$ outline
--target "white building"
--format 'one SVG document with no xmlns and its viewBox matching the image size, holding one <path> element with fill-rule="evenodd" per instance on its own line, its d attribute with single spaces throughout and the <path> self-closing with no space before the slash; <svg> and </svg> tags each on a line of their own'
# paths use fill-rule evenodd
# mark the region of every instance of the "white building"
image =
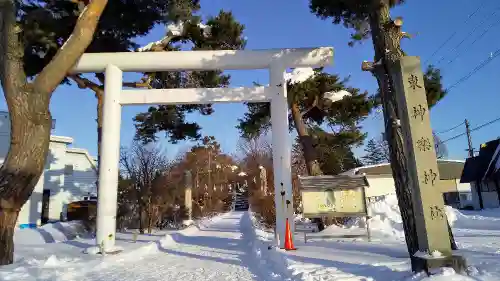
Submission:
<svg viewBox="0 0 500 281">
<path fill-rule="evenodd" d="M 71 202 L 87 199 L 86 197 L 96 194 L 96 182 L 97 178 L 96 169 L 96 162 L 94 158 L 90 156 L 87 150 L 83 149 L 70 147 L 74 140 L 70 137 L 50 136 L 49 152 L 44 171 L 39 180 L 30 198 L 25 204 L 20 212 L 17 224 L 19 228 L 35 227 L 47 222 L 59 221 L 67 204 Z M 10 143 L 10 124 L 8 112 L 0 111 L 0 163 L 3 163 L 4 159 L 7 154 Z"/>
<path fill-rule="evenodd" d="M 466 161 L 452 160 L 446 160 L 438 159 L 438 167 L 440 176 L 440 180 L 436 186 L 442 191 L 445 202 L 447 204 L 455 207 L 462 208 L 473 205 L 472 201 L 471 186 L 467 183 L 460 183 L 461 176 Z M 390 163 L 384 163 L 382 164 L 372 165 L 360 167 L 344 172 L 343 174 L 350 175 L 361 175 L 365 173 L 369 186 L 366 190 L 366 196 L 370 198 L 383 196 L 391 194 L 395 194 L 395 186 Z"/>
</svg>

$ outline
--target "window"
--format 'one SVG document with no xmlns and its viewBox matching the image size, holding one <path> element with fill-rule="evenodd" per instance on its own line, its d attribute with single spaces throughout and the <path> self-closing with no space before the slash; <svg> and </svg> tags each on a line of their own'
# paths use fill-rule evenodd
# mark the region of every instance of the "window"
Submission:
<svg viewBox="0 0 500 281">
<path fill-rule="evenodd" d="M 72 175 L 73 173 L 73 165 L 65 165 L 64 172 L 65 175 Z"/>
<path fill-rule="evenodd" d="M 460 196 L 460 201 L 464 202 L 468 201 L 472 201 L 472 194 L 468 193 L 461 193 Z"/>
<path fill-rule="evenodd" d="M 446 192 L 448 193 L 443 193 L 444 201 L 445 204 L 448 205 L 454 205 L 459 202 L 459 193 L 457 192 Z"/>
</svg>

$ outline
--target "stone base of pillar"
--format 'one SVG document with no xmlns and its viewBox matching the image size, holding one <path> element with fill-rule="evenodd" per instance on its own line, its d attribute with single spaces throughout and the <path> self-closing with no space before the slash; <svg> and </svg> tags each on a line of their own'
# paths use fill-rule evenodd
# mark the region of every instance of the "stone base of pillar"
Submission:
<svg viewBox="0 0 500 281">
<path fill-rule="evenodd" d="M 437 257 L 423 256 L 416 256 L 417 261 L 422 263 L 427 275 L 432 275 L 435 269 L 446 267 L 449 267 L 454 269 L 456 273 L 466 275 L 468 275 L 467 268 L 467 263 L 466 259 L 462 256 L 458 254 L 453 254 L 450 256 Z"/>
<path fill-rule="evenodd" d="M 96 246 L 91 247 L 87 248 L 83 251 L 83 253 L 93 255 L 103 255 L 102 251 L 101 251 L 100 247 Z M 115 255 L 120 253 L 124 251 L 124 249 L 120 247 L 115 246 L 112 249 L 105 251 L 104 255 Z"/>
<path fill-rule="evenodd" d="M 105 252 L 104 256 L 105 255 L 115 255 L 120 253 L 124 251 L 120 249 L 121 250 L 114 250 Z M 102 255 L 102 253 L 100 252 L 96 253 L 99 255 Z"/>
</svg>

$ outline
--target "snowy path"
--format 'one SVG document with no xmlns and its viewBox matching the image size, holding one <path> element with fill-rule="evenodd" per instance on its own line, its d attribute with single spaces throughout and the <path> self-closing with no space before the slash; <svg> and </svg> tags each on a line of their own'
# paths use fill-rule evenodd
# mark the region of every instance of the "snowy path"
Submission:
<svg viewBox="0 0 500 281">
<path fill-rule="evenodd" d="M 251 227 L 251 223 L 246 212 L 235 212 L 224 215 L 188 234 L 176 234 L 172 236 L 176 242 L 161 248 L 160 253 L 147 256 L 143 258 L 139 257 L 137 261 L 130 261 L 124 264 L 106 268 L 97 269 L 75 279 L 75 276 L 65 276 L 70 279 L 63 278 L 59 280 L 92 280 L 113 281 L 118 280 L 122 281 L 131 280 L 135 281 L 154 280 L 180 280 L 184 281 L 215 280 L 264 280 L 268 278 L 262 278 L 254 263 L 249 246 L 250 242 L 242 234 Z"/>
</svg>

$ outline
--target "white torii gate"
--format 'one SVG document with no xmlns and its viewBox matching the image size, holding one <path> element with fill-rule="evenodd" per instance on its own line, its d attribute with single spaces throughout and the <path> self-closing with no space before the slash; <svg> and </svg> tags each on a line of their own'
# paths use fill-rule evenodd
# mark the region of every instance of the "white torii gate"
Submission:
<svg viewBox="0 0 500 281">
<path fill-rule="evenodd" d="M 114 251 L 115 241 L 120 140 L 121 107 L 125 105 L 168 104 L 201 104 L 231 102 L 271 102 L 272 143 L 276 215 L 276 236 L 280 247 L 284 247 L 285 227 L 285 219 L 288 218 L 293 230 L 293 207 L 291 173 L 291 150 L 289 137 L 287 96 L 285 74 L 287 68 L 318 67 L 333 64 L 333 48 L 324 47 L 322 48 L 312 48 L 256 50 L 183 51 L 160 52 L 92 53 L 84 54 L 74 68 L 71 73 L 96 73 L 105 72 L 101 158 L 99 169 L 99 180 L 96 242 L 105 252 Z M 243 70 L 245 69 L 269 69 L 270 75 L 269 86 L 265 87 L 169 89 L 122 89 L 122 72 L 130 72 L 179 71 L 186 70 L 200 71 L 207 70 Z"/>
</svg>

